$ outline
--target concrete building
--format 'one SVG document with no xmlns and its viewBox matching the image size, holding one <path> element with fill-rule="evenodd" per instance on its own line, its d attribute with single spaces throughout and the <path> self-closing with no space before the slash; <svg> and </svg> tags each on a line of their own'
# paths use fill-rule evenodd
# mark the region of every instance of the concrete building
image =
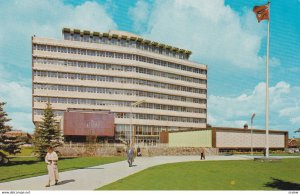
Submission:
<svg viewBox="0 0 300 194">
<path fill-rule="evenodd" d="M 197 147 L 218 148 L 219 151 L 226 150 L 250 150 L 252 146 L 256 150 L 261 150 L 265 148 L 266 142 L 266 135 L 265 130 L 253 129 L 251 134 L 251 129 L 245 128 L 237 128 L 215 127 L 211 127 L 213 128 L 208 128 L 192 130 L 178 131 L 173 131 L 163 135 L 168 137 L 160 138 L 165 141 L 161 143 L 167 143 L 171 147 Z M 270 149 L 283 149 L 288 147 L 288 131 L 270 130 L 269 133 L 269 143 Z"/>
<path fill-rule="evenodd" d="M 62 32 L 63 36 L 62 40 L 32 36 L 32 80 L 33 84 L 32 97 L 32 119 L 34 123 L 41 121 L 41 115 L 47 101 L 51 103 L 59 122 L 66 109 L 94 111 L 109 111 L 115 115 L 115 139 L 122 139 L 127 141 L 132 138 L 137 142 L 155 143 L 160 141 L 160 131 L 193 129 L 206 127 L 207 119 L 207 66 L 188 60 L 192 52 L 186 50 L 144 39 L 136 35 L 125 32 L 111 31 L 107 33 L 93 32 L 64 28 Z"/>
</svg>

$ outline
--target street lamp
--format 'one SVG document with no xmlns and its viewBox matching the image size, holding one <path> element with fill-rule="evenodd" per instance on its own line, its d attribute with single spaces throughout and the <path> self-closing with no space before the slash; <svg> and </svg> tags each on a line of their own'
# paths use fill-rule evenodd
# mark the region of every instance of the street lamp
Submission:
<svg viewBox="0 0 300 194">
<path fill-rule="evenodd" d="M 140 100 L 142 101 L 137 101 L 131 104 L 130 107 L 130 146 L 132 143 L 133 139 L 133 135 L 132 120 L 132 108 L 137 106 L 141 104 L 147 102 L 144 100 Z"/>
<path fill-rule="evenodd" d="M 253 157 L 253 120 L 256 114 L 254 112 L 251 117 L 251 154 Z"/>
</svg>

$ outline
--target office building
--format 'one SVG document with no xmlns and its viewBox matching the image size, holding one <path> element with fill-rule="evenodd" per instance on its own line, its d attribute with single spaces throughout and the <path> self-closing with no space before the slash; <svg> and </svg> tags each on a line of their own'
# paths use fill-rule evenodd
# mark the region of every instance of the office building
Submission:
<svg viewBox="0 0 300 194">
<path fill-rule="evenodd" d="M 115 139 L 133 140 L 137 143 L 145 142 L 154 144 L 160 141 L 160 131 L 166 131 L 183 130 L 207 127 L 207 66 L 189 60 L 192 51 L 182 49 L 145 39 L 141 37 L 127 32 L 113 31 L 102 33 L 83 30 L 64 28 L 62 31 L 63 39 L 57 39 L 32 36 L 32 78 L 33 84 L 32 97 L 32 119 L 35 124 L 41 121 L 42 114 L 46 102 L 51 102 L 57 121 L 61 121 L 64 113 L 69 110 L 76 111 L 107 111 L 115 115 Z"/>
</svg>

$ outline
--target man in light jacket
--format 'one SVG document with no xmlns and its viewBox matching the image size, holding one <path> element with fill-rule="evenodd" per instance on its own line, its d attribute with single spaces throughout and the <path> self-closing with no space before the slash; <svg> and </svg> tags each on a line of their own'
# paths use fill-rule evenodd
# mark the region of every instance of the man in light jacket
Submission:
<svg viewBox="0 0 300 194">
<path fill-rule="evenodd" d="M 48 151 L 45 157 L 45 161 L 47 164 L 47 166 L 49 178 L 48 185 L 47 183 L 46 187 L 50 187 L 51 182 L 54 181 L 55 181 L 55 186 L 56 184 L 57 186 L 59 177 L 57 164 L 58 158 L 58 157 L 56 153 L 53 149 L 53 147 L 49 147 L 48 150 Z"/>
</svg>

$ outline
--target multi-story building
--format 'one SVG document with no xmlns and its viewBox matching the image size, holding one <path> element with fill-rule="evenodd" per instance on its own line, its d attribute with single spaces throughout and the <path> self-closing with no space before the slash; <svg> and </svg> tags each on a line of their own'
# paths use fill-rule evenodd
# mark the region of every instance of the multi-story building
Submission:
<svg viewBox="0 0 300 194">
<path fill-rule="evenodd" d="M 67 109 L 101 110 L 113 112 L 115 116 L 115 138 L 130 139 L 131 133 L 136 142 L 159 142 L 159 132 L 166 130 L 180 130 L 206 127 L 207 119 L 207 66 L 188 60 L 192 52 L 145 39 L 133 34 L 119 31 L 111 31 L 103 33 L 64 28 L 62 40 L 32 36 L 32 72 L 33 87 L 32 94 L 33 98 L 32 117 L 34 123 L 41 121 L 41 115 L 47 101 L 51 103 L 58 121 Z"/>
</svg>

